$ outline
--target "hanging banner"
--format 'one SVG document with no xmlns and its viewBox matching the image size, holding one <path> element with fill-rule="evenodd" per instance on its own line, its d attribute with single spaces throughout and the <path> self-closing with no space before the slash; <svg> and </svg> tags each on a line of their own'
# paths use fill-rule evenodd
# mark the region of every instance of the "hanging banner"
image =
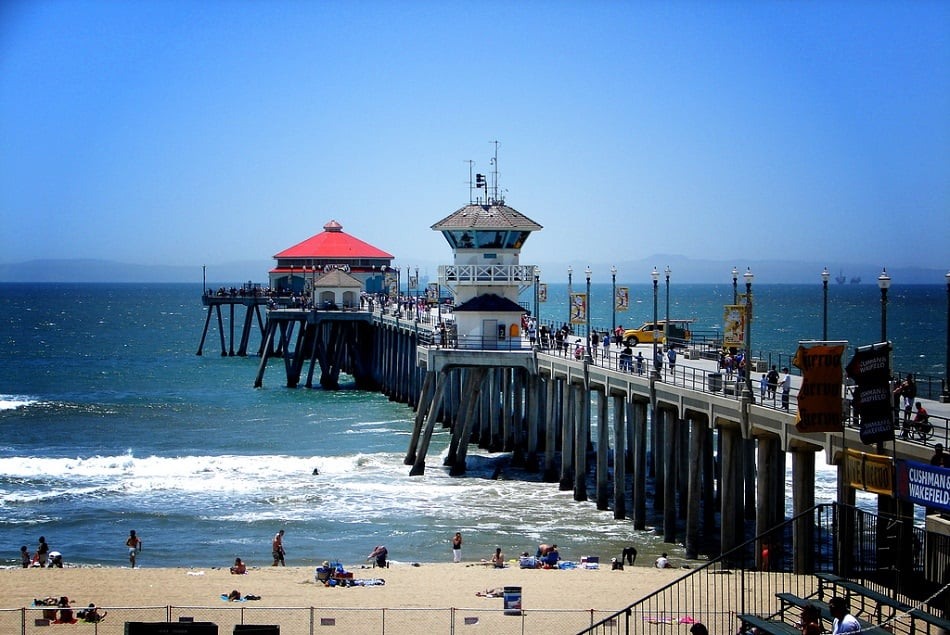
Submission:
<svg viewBox="0 0 950 635">
<path fill-rule="evenodd" d="M 898 460 L 896 473 L 898 497 L 903 500 L 909 501 L 933 509 L 938 509 L 944 512 L 950 512 L 950 468 L 929 465 L 913 461 Z"/>
<path fill-rule="evenodd" d="M 615 311 L 620 312 L 628 311 L 629 307 L 629 287 L 616 287 L 615 306 Z"/>
<path fill-rule="evenodd" d="M 539 283 L 538 290 L 539 302 L 547 302 L 548 293 L 547 290 L 547 283 Z"/>
<path fill-rule="evenodd" d="M 571 324 L 585 324 L 587 315 L 587 297 L 585 293 L 572 293 L 570 297 L 570 320 Z"/>
<path fill-rule="evenodd" d="M 843 456 L 845 470 L 844 479 L 851 487 L 878 494 L 892 496 L 894 492 L 894 465 L 891 457 L 866 453 L 853 450 L 845 450 Z"/>
<path fill-rule="evenodd" d="M 384 275 L 384 287 L 388 290 L 388 294 L 392 297 L 396 297 L 398 290 L 397 286 L 398 284 L 398 280 L 396 272 L 386 272 Z"/>
<path fill-rule="evenodd" d="M 724 326 L 723 341 L 724 346 L 728 348 L 736 348 L 741 349 L 745 348 L 746 316 L 746 305 L 735 304 L 737 305 L 725 305 L 723 321 Z"/>
<path fill-rule="evenodd" d="M 409 289 L 418 289 L 418 276 L 417 274 L 415 275 L 410 275 L 408 285 L 409 283 Z"/>
<path fill-rule="evenodd" d="M 845 347 L 841 345 L 815 345 L 808 347 L 799 345 L 792 363 L 801 370 L 803 378 L 797 401 L 798 409 L 796 420 L 796 429 L 800 432 L 839 432 L 843 431 L 842 410 L 842 357 Z"/>
<path fill-rule="evenodd" d="M 426 291 L 426 297 L 430 302 L 434 302 L 438 301 L 439 291 L 439 287 L 438 283 L 428 283 Z"/>
<path fill-rule="evenodd" d="M 887 342 L 858 348 L 846 368 L 847 375 L 856 382 L 853 400 L 854 411 L 860 419 L 860 436 L 863 443 L 868 444 L 893 440 L 894 436 L 892 397 L 889 381 L 890 377 L 890 358 L 891 344 Z"/>
</svg>

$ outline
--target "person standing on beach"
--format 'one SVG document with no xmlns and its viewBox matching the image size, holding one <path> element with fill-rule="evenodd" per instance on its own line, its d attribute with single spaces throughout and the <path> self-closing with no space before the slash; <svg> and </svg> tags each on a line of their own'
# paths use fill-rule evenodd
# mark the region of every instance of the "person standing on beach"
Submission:
<svg viewBox="0 0 950 635">
<path fill-rule="evenodd" d="M 456 532 L 452 540 L 453 563 L 457 563 L 461 562 L 462 536 L 460 532 Z"/>
<path fill-rule="evenodd" d="M 285 566 L 285 560 L 284 562 L 285 552 L 282 540 L 285 530 L 281 528 L 274 537 L 272 544 L 273 566 Z"/>
<path fill-rule="evenodd" d="M 20 554 L 21 558 L 22 568 L 29 568 L 31 565 L 31 556 L 26 545 L 22 545 L 20 549 Z"/>
<path fill-rule="evenodd" d="M 35 560 L 39 565 L 41 567 L 46 567 L 48 556 L 50 549 L 48 544 L 44 536 L 40 536 L 37 549 L 34 556 Z"/>
<path fill-rule="evenodd" d="M 136 530 L 130 530 L 129 536 L 126 541 L 125 544 L 129 551 L 129 560 L 131 564 L 131 568 L 135 568 L 137 555 L 142 549 L 142 541 L 136 534 Z"/>
</svg>

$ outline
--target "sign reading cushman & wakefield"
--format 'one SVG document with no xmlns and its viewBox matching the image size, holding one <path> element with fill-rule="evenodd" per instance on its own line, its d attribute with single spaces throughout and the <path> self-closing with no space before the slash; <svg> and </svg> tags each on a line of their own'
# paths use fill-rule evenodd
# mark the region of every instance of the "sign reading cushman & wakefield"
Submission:
<svg viewBox="0 0 950 635">
<path fill-rule="evenodd" d="M 897 489 L 899 498 L 930 508 L 935 508 L 950 513 L 950 469 L 907 460 L 898 460 L 897 465 Z"/>
<path fill-rule="evenodd" d="M 798 397 L 798 412 L 795 426 L 799 432 L 840 432 L 842 428 L 842 355 L 844 351 L 844 345 L 815 345 L 808 347 L 800 344 L 792 363 L 802 371 L 803 380 Z"/>
<path fill-rule="evenodd" d="M 887 342 L 858 348 L 846 368 L 847 374 L 856 382 L 853 405 L 854 409 L 860 420 L 860 437 L 863 443 L 868 444 L 893 440 L 894 436 L 892 401 L 892 395 L 889 384 L 890 370 L 889 362 L 890 358 L 891 344 Z"/>
</svg>

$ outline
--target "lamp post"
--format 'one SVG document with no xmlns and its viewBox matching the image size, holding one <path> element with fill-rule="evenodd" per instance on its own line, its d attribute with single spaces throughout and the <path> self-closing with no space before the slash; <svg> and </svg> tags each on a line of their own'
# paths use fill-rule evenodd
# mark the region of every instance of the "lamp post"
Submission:
<svg viewBox="0 0 950 635">
<path fill-rule="evenodd" d="M 732 272 L 731 270 L 733 282 L 733 305 L 738 304 L 738 298 L 737 283 L 739 272 L 737 268 L 733 266 Z"/>
<path fill-rule="evenodd" d="M 568 277 L 568 319 L 566 323 L 568 329 L 572 329 L 571 324 L 572 296 L 572 280 L 573 268 L 570 264 L 567 269 Z"/>
<path fill-rule="evenodd" d="M 610 270 L 612 278 L 612 293 L 611 297 L 612 307 L 612 328 L 609 337 L 613 338 L 615 334 L 616 330 L 616 277 L 617 269 L 615 266 L 611 266 Z"/>
<path fill-rule="evenodd" d="M 658 283 L 660 273 L 654 265 L 651 275 L 653 283 L 653 327 L 652 331 L 653 347 L 653 377 L 657 376 L 658 370 L 656 361 L 657 359 L 657 337 L 656 333 L 657 327 L 657 305 Z"/>
<path fill-rule="evenodd" d="M 539 290 L 541 270 L 539 266 L 534 266 L 534 312 L 533 316 L 535 323 L 535 337 L 536 349 L 540 351 L 540 327 L 539 304 Z"/>
<path fill-rule="evenodd" d="M 751 375 L 752 361 L 751 352 L 752 350 L 751 343 L 752 300 L 752 283 L 755 276 L 747 266 L 747 270 L 743 275 L 746 287 L 746 334 L 745 338 L 746 342 L 745 365 L 745 390 L 748 392 L 747 396 L 751 403 L 753 393 Z"/>
<path fill-rule="evenodd" d="M 881 293 L 881 342 L 887 342 L 887 298 L 888 290 L 891 284 L 891 278 L 886 272 L 886 268 L 882 268 L 882 271 L 877 280 Z"/>
<path fill-rule="evenodd" d="M 831 276 L 826 266 L 821 273 L 821 276 L 823 288 L 823 334 L 822 338 L 824 342 L 828 340 L 828 286 L 830 277 Z"/>
<path fill-rule="evenodd" d="M 585 363 L 592 363 L 593 361 L 591 346 L 591 336 L 590 317 L 591 303 L 590 298 L 591 280 L 592 268 L 588 265 L 585 270 L 586 278 L 586 297 L 585 302 L 586 324 L 587 337 L 586 338 L 586 356 Z"/>
<path fill-rule="evenodd" d="M 667 265 L 664 269 L 666 286 L 666 305 L 665 318 L 666 322 L 664 328 L 664 336 L 667 348 L 669 348 L 669 339 L 670 303 L 670 277 L 672 272 L 670 267 Z"/>
<path fill-rule="evenodd" d="M 947 290 L 947 300 L 948 304 L 947 315 L 947 337 L 945 363 L 945 372 L 944 385 L 941 397 L 941 402 L 946 403 L 950 402 L 950 270 L 945 275 Z"/>
</svg>

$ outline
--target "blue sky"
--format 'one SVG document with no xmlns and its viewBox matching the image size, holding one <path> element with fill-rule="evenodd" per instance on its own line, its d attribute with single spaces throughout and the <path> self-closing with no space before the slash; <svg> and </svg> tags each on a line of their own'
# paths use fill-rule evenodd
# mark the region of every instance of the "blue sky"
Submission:
<svg viewBox="0 0 950 635">
<path fill-rule="evenodd" d="M 394 254 L 402 264 L 450 262 L 451 252 L 431 225 L 468 202 L 469 159 L 477 172 L 489 172 L 494 140 L 500 141 L 498 165 L 507 203 L 544 226 L 524 247 L 523 263 L 592 263 L 599 276 L 609 265 L 664 254 L 737 263 L 771 260 L 825 263 L 834 271 L 847 262 L 947 270 L 950 248 L 950 2 L 401 2 L 6 0 L 0 14 L 0 263 L 45 258 L 102 258 L 132 263 L 197 266 L 249 259 L 265 259 L 338 220 L 348 232 Z"/>
</svg>

